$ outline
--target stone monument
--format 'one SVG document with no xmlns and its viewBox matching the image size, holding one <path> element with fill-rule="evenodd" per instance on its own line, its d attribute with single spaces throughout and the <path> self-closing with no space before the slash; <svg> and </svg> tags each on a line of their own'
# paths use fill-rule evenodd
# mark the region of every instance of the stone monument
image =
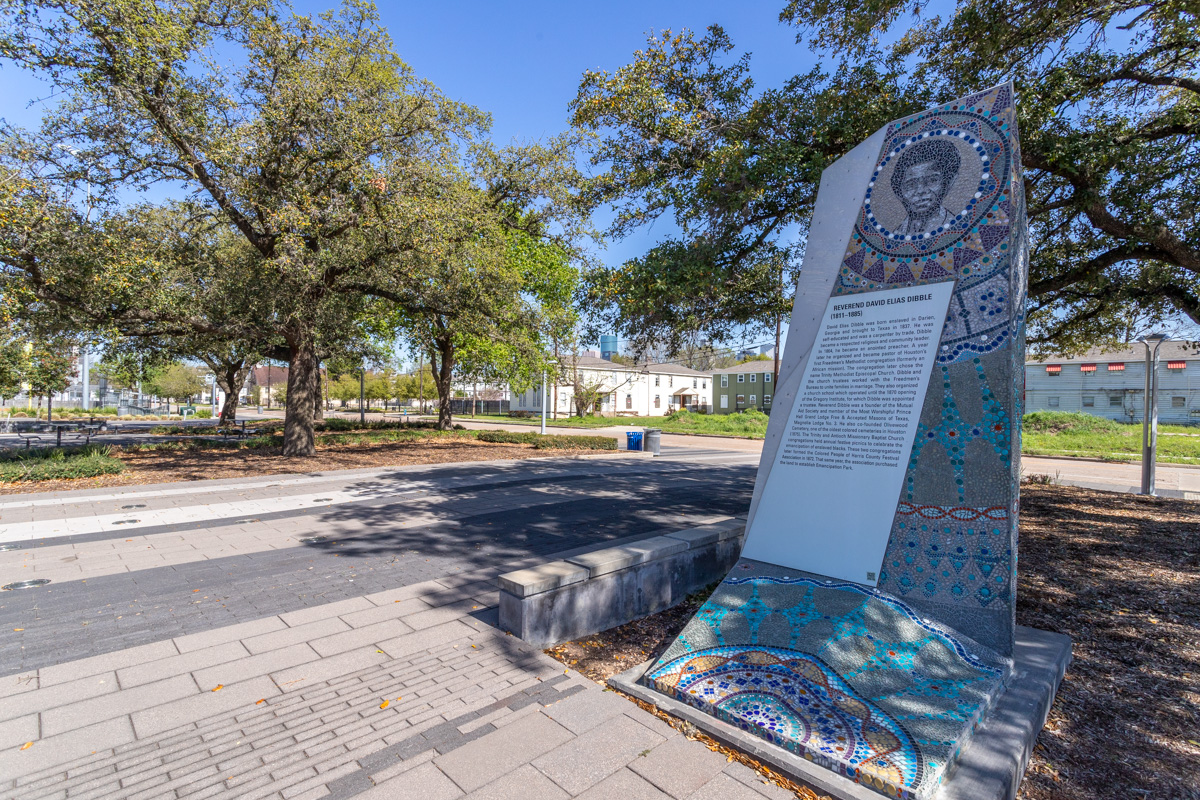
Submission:
<svg viewBox="0 0 1200 800">
<path fill-rule="evenodd" d="M 1003 692 L 1012 672 L 1027 242 L 1013 87 L 1007 84 L 892 122 L 827 169 L 822 177 L 752 504 L 742 558 L 668 650 L 642 675 L 641 684 L 887 796 L 924 799 L 936 792 L 953 760 Z"/>
</svg>

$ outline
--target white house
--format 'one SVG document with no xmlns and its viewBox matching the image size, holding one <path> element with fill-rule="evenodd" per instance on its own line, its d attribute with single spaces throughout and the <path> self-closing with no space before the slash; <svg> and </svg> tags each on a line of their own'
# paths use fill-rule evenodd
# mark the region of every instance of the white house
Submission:
<svg viewBox="0 0 1200 800">
<path fill-rule="evenodd" d="M 664 416 L 680 409 L 709 414 L 712 395 L 712 380 L 710 375 L 675 364 L 663 363 L 623 365 L 588 354 L 565 358 L 557 386 L 548 385 L 549 401 L 546 414 L 559 417 L 569 416 L 575 412 L 574 389 L 576 374 L 582 386 L 598 388 L 600 399 L 596 412 L 603 416 Z M 510 409 L 514 412 L 542 413 L 541 386 L 536 386 L 523 391 L 512 390 Z"/>
</svg>

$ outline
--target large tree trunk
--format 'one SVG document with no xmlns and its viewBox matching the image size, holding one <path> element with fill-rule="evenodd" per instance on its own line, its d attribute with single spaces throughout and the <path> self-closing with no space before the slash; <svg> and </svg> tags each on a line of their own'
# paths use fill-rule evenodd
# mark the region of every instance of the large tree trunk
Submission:
<svg viewBox="0 0 1200 800">
<path fill-rule="evenodd" d="M 439 394 L 437 430 L 450 430 L 453 424 L 452 419 L 451 406 L 452 392 L 451 387 L 455 354 L 454 344 L 448 336 L 435 341 L 436 350 L 431 352 L 431 365 L 434 369 L 434 381 Z"/>
<path fill-rule="evenodd" d="M 315 344 L 308 332 L 299 332 L 293 336 L 288 336 L 289 364 L 285 418 L 283 454 L 287 456 L 311 456 L 315 454 L 314 416 L 316 406 L 319 362 L 315 350 Z"/>
<path fill-rule="evenodd" d="M 217 386 L 227 394 L 221 409 L 218 424 L 221 425 L 234 423 L 236 419 L 236 413 L 240 393 L 250 369 L 250 365 L 243 360 L 240 366 L 228 365 L 221 371 L 213 371 L 217 378 Z"/>
</svg>

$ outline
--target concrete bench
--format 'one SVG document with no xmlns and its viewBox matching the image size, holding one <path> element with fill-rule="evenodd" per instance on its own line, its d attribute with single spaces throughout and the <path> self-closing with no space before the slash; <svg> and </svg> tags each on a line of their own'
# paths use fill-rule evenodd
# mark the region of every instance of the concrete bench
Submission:
<svg viewBox="0 0 1200 800">
<path fill-rule="evenodd" d="M 722 579 L 740 556 L 746 520 L 732 517 L 724 521 L 597 550 L 499 576 L 500 599 L 499 618 L 501 628 L 537 646 L 544 647 L 596 633 L 668 608 L 695 592 Z"/>
</svg>

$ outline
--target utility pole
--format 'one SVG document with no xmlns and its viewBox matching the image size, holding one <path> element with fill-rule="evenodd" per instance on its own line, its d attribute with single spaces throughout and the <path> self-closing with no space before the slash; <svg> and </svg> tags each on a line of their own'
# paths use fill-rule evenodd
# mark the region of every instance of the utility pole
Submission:
<svg viewBox="0 0 1200 800">
<path fill-rule="evenodd" d="M 360 372 L 360 424 L 365 425 L 365 391 L 365 367 L 361 367 Z"/>
<path fill-rule="evenodd" d="M 1168 341 L 1169 337 L 1160 333 L 1153 333 L 1139 339 L 1146 348 L 1146 371 L 1143 416 L 1143 442 L 1141 495 L 1156 496 L 1155 479 L 1156 453 L 1158 429 L 1158 415 L 1157 402 L 1159 350 L 1163 342 Z"/>
</svg>

